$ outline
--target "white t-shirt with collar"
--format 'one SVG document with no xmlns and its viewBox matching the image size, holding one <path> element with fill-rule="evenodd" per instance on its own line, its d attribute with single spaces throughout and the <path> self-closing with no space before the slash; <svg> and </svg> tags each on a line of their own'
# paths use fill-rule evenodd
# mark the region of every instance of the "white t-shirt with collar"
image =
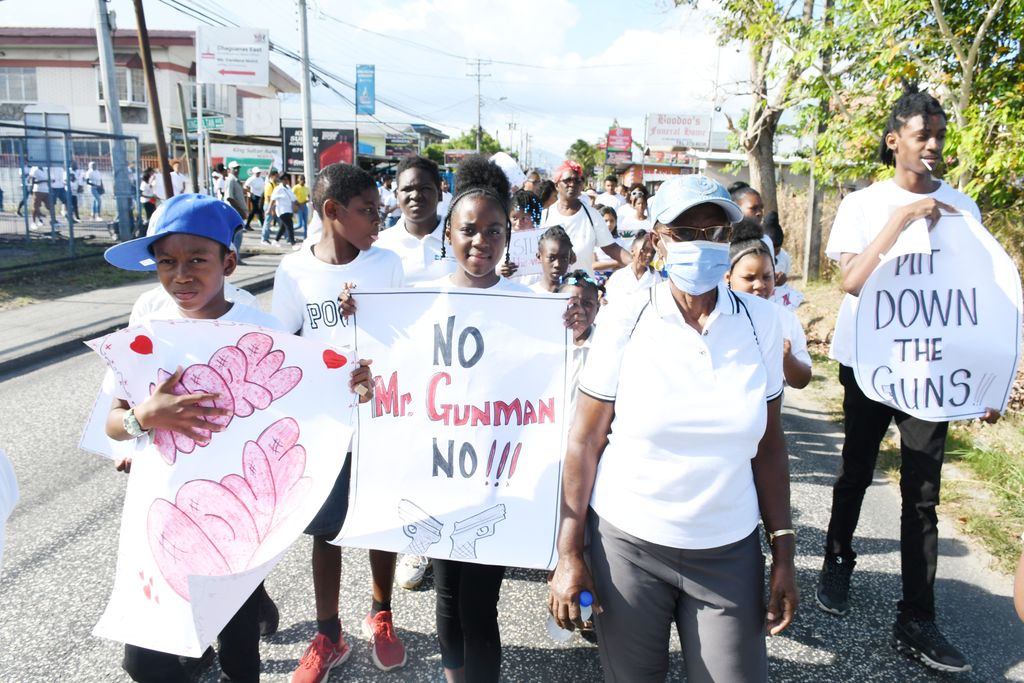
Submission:
<svg viewBox="0 0 1024 683">
<path fill-rule="evenodd" d="M 648 268 L 638 281 L 632 268 L 628 266 L 615 270 L 605 283 L 605 298 L 610 302 L 632 294 L 639 291 L 649 289 L 662 281 L 661 274 Z"/>
<path fill-rule="evenodd" d="M 750 463 L 766 428 L 767 402 L 783 394 L 782 336 L 774 304 L 748 294 L 732 292 L 720 282 L 717 303 L 701 334 L 684 322 L 666 281 L 650 289 L 611 303 L 599 313 L 587 362 L 580 379 L 580 391 L 602 401 L 614 401 L 615 413 L 604 452 L 599 462 L 590 505 L 602 517 L 624 531 L 652 543 L 683 549 L 713 549 L 749 536 L 759 521 L 759 506 Z"/>
<path fill-rule="evenodd" d="M 603 192 L 595 198 L 595 205 L 606 206 L 616 209 L 626 203 L 626 199 L 620 195 L 616 193 Z"/>
<path fill-rule="evenodd" d="M 343 319 L 338 300 L 346 282 L 353 282 L 357 288 L 353 293 L 358 298 L 358 289 L 394 288 L 403 286 L 404 280 L 400 258 L 392 252 L 374 247 L 360 253 L 348 264 L 336 265 L 323 262 L 313 254 L 312 247 L 304 245 L 302 249 L 288 254 L 281 260 L 275 275 L 272 299 L 272 312 L 283 324 L 285 329 L 335 345 L 354 349 L 354 332 L 350 322 Z"/>
<path fill-rule="evenodd" d="M 282 183 L 276 186 L 271 196 L 271 203 L 276 201 L 275 208 L 277 216 L 289 215 L 293 213 L 293 207 L 296 200 L 295 196 L 290 187 Z"/>
<path fill-rule="evenodd" d="M 877 237 L 894 211 L 902 207 L 925 198 L 932 198 L 968 212 L 980 222 L 980 212 L 975 202 L 969 197 L 941 181 L 937 190 L 928 194 L 913 193 L 901 188 L 892 179 L 872 184 L 866 188 L 853 192 L 842 200 L 836 215 L 826 248 L 826 256 L 838 262 L 843 253 L 860 254 Z M 858 298 L 848 293 L 844 298 L 839 311 L 829 356 L 844 365 L 851 366 L 853 361 L 855 315 Z"/>
<path fill-rule="evenodd" d="M 576 258 L 575 267 L 584 270 L 589 274 L 593 274 L 593 264 L 595 247 L 604 247 L 615 243 L 602 215 L 595 209 L 589 206 L 585 200 L 581 200 L 581 207 L 574 215 L 568 216 L 559 212 L 557 203 L 553 204 L 542 212 L 541 228 L 561 225 L 565 229 L 572 243 Z"/>
<path fill-rule="evenodd" d="M 406 230 L 404 216 L 392 227 L 380 231 L 374 246 L 394 252 L 401 260 L 406 285 L 411 286 L 420 282 L 434 280 L 450 274 L 456 270 L 457 262 L 448 253 L 443 260 L 441 254 L 444 236 L 444 229 L 440 219 L 434 231 L 421 239 L 411 234 Z"/>
</svg>

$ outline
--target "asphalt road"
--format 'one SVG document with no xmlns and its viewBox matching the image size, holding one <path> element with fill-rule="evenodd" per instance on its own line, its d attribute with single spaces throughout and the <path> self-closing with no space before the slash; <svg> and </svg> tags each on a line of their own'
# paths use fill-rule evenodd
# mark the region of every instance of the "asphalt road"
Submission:
<svg viewBox="0 0 1024 683">
<path fill-rule="evenodd" d="M 121 645 L 90 636 L 109 596 L 116 560 L 118 526 L 125 482 L 108 461 L 77 449 L 77 442 L 103 372 L 99 358 L 81 352 L 13 376 L 0 377 L 0 444 L 11 457 L 21 485 L 21 501 L 9 522 L 0 591 L 0 682 L 61 681 L 126 681 L 120 669 Z M 869 492 L 859 533 L 859 564 L 854 575 L 853 612 L 843 620 L 823 614 L 812 602 L 841 435 L 794 391 L 785 416 L 793 473 L 793 501 L 798 534 L 798 570 L 804 601 L 794 626 L 768 643 L 773 681 L 928 681 L 954 678 L 932 674 L 889 648 L 888 636 L 899 592 L 898 497 L 895 486 L 879 479 Z M 1024 629 L 1014 615 L 1009 597 L 1010 578 L 989 571 L 985 556 L 946 523 L 941 528 L 938 594 L 941 628 L 971 658 L 975 671 L 955 678 L 962 681 L 1024 680 Z M 503 673 L 508 681 L 600 681 L 596 649 L 575 636 L 566 646 L 551 643 L 544 629 L 546 588 L 540 571 L 509 570 L 499 606 L 504 648 Z M 407 667 L 385 675 L 374 669 L 358 625 L 370 605 L 370 580 L 365 550 L 344 550 L 342 621 L 354 653 L 330 680 L 442 681 L 443 677 L 434 632 L 434 595 L 429 582 L 418 592 L 395 590 L 395 624 L 410 653 Z M 308 540 L 300 539 L 266 582 L 281 611 L 281 630 L 261 646 L 265 681 L 286 681 L 315 631 Z M 673 640 L 671 681 L 684 679 L 678 644 Z M 216 665 L 201 680 L 216 681 Z"/>
</svg>

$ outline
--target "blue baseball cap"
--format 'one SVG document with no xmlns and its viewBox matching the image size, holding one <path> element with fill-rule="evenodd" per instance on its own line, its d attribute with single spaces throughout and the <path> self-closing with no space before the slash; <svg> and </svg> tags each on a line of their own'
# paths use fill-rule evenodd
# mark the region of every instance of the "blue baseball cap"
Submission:
<svg viewBox="0 0 1024 683">
<path fill-rule="evenodd" d="M 111 247 L 103 255 L 110 264 L 122 269 L 137 271 L 151 271 L 156 269 L 156 263 L 151 248 L 156 241 L 170 234 L 188 234 L 208 238 L 231 250 L 234 233 L 243 221 L 238 212 L 228 204 L 211 196 L 202 194 L 180 194 L 164 202 L 153 216 L 147 236 L 128 241 Z"/>
<path fill-rule="evenodd" d="M 743 217 L 742 211 L 737 204 L 733 202 L 727 189 L 716 181 L 701 174 L 689 174 L 674 177 L 664 182 L 650 202 L 650 210 L 653 220 L 664 225 L 668 225 L 685 211 L 700 204 L 711 203 L 720 206 L 725 211 L 728 221 L 732 223 L 740 221 Z"/>
</svg>

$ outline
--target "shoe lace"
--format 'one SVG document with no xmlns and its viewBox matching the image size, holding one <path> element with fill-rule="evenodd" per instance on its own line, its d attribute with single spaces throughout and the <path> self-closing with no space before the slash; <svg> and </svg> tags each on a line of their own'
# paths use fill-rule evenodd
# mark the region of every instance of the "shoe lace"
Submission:
<svg viewBox="0 0 1024 683">
<path fill-rule="evenodd" d="M 314 670 L 319 670 L 327 659 L 328 651 L 330 646 L 326 637 L 322 638 L 318 637 L 310 645 L 302 659 L 301 664 L 303 668 Z"/>
<path fill-rule="evenodd" d="M 391 641 L 395 639 L 395 634 L 393 624 L 390 619 L 382 618 L 375 618 L 373 628 L 375 640 Z"/>
<path fill-rule="evenodd" d="M 934 621 L 925 621 L 921 620 L 916 622 L 923 637 L 928 640 L 933 647 L 942 648 L 949 648 L 951 647 L 948 641 L 938 628 Z"/>
</svg>

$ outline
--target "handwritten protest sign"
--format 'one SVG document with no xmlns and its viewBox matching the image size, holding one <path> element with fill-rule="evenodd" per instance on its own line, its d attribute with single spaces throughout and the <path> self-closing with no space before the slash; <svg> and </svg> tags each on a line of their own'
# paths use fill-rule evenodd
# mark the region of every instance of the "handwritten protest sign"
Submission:
<svg viewBox="0 0 1024 683">
<path fill-rule="evenodd" d="M 419 289 L 360 293 L 356 317 L 356 356 L 374 359 L 375 399 L 360 410 L 358 443 L 353 452 L 353 472 L 347 521 L 336 543 L 488 564 L 543 568 L 553 566 L 565 429 L 568 336 L 562 320 L 567 298 L 545 295 Z"/>
<path fill-rule="evenodd" d="M 866 282 L 859 295 L 855 328 L 854 371 L 859 385 L 867 396 L 924 420 L 939 421 L 980 417 L 988 407 L 1005 410 L 1015 376 L 1021 345 L 1021 280 L 1013 262 L 999 244 L 971 215 L 944 215 L 925 240 L 920 229 L 908 230 Z"/>
<path fill-rule="evenodd" d="M 355 399 L 348 387 L 352 359 L 332 349 L 296 336 L 249 325 L 211 320 L 160 320 L 116 332 L 88 343 L 107 363 L 116 379 L 115 393 L 135 406 L 180 366 L 184 369 L 174 393 L 209 392 L 220 397 L 205 404 L 229 408 L 231 415 L 207 419 L 226 429 L 208 433 L 206 445 L 181 434 L 159 430 L 137 441 L 125 498 L 114 589 L 106 610 L 93 634 L 169 653 L 199 657 L 321 507 L 341 469 L 352 432 Z"/>
<path fill-rule="evenodd" d="M 515 276 L 518 277 L 530 275 L 538 275 L 542 273 L 542 268 L 538 256 L 538 242 L 540 237 L 546 230 L 534 229 L 533 230 L 513 231 L 510 236 L 509 251 L 509 260 L 518 266 Z"/>
</svg>

